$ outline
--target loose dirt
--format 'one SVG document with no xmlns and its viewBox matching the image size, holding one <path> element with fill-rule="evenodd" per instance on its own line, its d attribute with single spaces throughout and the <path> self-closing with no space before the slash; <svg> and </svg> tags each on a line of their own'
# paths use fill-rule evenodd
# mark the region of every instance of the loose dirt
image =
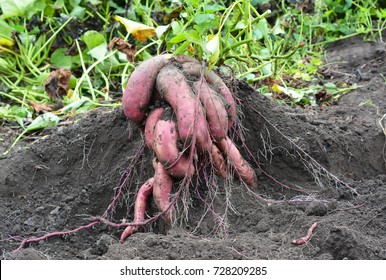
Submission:
<svg viewBox="0 0 386 280">
<path fill-rule="evenodd" d="M 15 253 L 23 238 L 38 237 L 50 232 L 70 230 L 89 223 L 92 217 L 103 215 L 114 196 L 114 192 L 128 173 L 132 174 L 111 218 L 116 222 L 132 220 L 132 204 L 137 188 L 152 175 L 151 161 L 153 156 L 147 149 L 142 150 L 144 140 L 139 130 L 126 120 L 121 110 L 97 109 L 61 126 L 44 131 L 44 136 L 33 142 L 21 144 L 10 156 L 0 159 L 0 246 L 3 259 L 386 259 L 386 193 L 385 134 L 379 121 L 386 112 L 386 76 L 385 43 L 364 42 L 361 38 L 353 38 L 330 46 L 325 57 L 330 66 L 324 69 L 324 82 L 335 80 L 356 83 L 361 87 L 321 110 L 281 107 L 276 102 L 258 94 L 244 82 L 238 82 L 235 89 L 240 101 L 244 139 L 239 137 L 237 143 L 258 174 L 259 186 L 252 193 L 236 179 L 231 183 L 219 180 L 217 196 L 214 200 L 212 209 L 207 208 L 200 198 L 209 196 L 206 186 L 199 186 L 198 195 L 192 186 L 188 214 L 184 213 L 182 205 L 178 206 L 179 219 L 174 228 L 165 234 L 161 221 L 152 222 L 121 245 L 117 240 L 123 229 L 99 224 L 72 234 L 50 238 L 29 245 Z M 305 245 L 293 245 L 291 241 L 306 235 L 308 229 L 315 221 L 317 225 L 310 240 Z M 0 132 L 2 138 L 11 141 L 15 134 L 3 126 Z M 148 215 L 156 215 L 156 208 L 150 204 Z M 7 141 L 0 145 L 1 153 L 7 145 Z M 136 165 L 130 167 L 130 163 L 137 157 Z"/>
</svg>

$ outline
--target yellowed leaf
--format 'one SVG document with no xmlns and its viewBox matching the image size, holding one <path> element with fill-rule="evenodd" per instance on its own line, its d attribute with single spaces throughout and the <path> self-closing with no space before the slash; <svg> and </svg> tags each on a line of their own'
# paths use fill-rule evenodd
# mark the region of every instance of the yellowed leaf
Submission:
<svg viewBox="0 0 386 280">
<path fill-rule="evenodd" d="M 0 46 L 6 47 L 7 48 L 11 48 L 13 44 L 13 41 L 7 38 L 1 38 L 0 36 Z"/>
<path fill-rule="evenodd" d="M 155 28 L 133 21 L 127 19 L 119 16 L 115 16 L 115 20 L 119 22 L 124 25 L 128 33 L 132 35 L 138 40 L 142 42 L 151 37 L 155 36 L 156 32 Z"/>
</svg>

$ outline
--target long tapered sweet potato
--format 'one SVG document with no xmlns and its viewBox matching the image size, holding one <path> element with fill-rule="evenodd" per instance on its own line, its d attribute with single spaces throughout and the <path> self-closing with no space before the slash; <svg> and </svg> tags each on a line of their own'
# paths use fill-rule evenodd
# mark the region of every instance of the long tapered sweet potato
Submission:
<svg viewBox="0 0 386 280">
<path fill-rule="evenodd" d="M 164 55 L 159 55 L 143 62 L 134 70 L 130 77 L 125 89 L 122 100 L 122 104 L 124 112 L 128 119 L 140 125 L 144 117 L 148 106 L 151 99 L 154 88 L 157 75 L 161 68 L 170 62 L 171 55 L 166 54 Z"/>
<path fill-rule="evenodd" d="M 205 109 L 206 118 L 208 122 L 208 126 L 211 137 L 218 142 L 225 138 L 227 134 L 228 128 L 228 116 L 226 110 L 223 105 L 222 101 L 219 97 L 216 92 L 214 92 L 204 80 L 200 80 L 193 83 L 193 89 L 199 97 L 200 101 Z"/>
<path fill-rule="evenodd" d="M 221 141 L 218 145 L 219 148 L 227 159 L 228 159 L 235 170 L 235 174 L 241 179 L 248 185 L 252 187 L 257 187 L 257 180 L 255 172 L 245 159 L 243 158 L 238 149 L 230 138 L 227 137 Z"/>
<path fill-rule="evenodd" d="M 155 171 L 153 187 L 153 195 L 154 201 L 159 210 L 162 212 L 167 211 L 163 215 L 167 225 L 171 226 L 173 219 L 173 207 L 170 206 L 170 195 L 172 190 L 173 184 L 173 180 L 164 168 L 162 164 L 155 159 L 153 159 L 153 167 Z"/>
<path fill-rule="evenodd" d="M 145 135 L 145 139 L 147 147 L 151 149 L 153 148 L 153 144 L 155 139 L 155 134 L 154 136 L 156 124 L 164 112 L 165 110 L 164 108 L 160 107 L 161 108 L 156 108 L 151 111 L 148 116 L 146 120 L 144 135 Z"/>
<path fill-rule="evenodd" d="M 177 145 L 178 137 L 178 133 L 175 121 L 171 120 L 163 120 L 162 118 L 156 123 L 154 135 L 153 149 L 157 155 L 157 159 L 163 164 L 168 173 L 174 177 L 178 178 L 182 178 L 186 176 L 190 176 L 194 174 L 194 169 L 193 165 L 185 154 L 179 152 Z"/>
<path fill-rule="evenodd" d="M 137 196 L 134 207 L 134 217 L 133 224 L 138 224 L 144 222 L 146 206 L 148 198 L 152 192 L 153 188 L 154 178 L 152 177 L 153 178 L 148 179 L 140 188 L 137 194 Z M 120 238 L 120 242 L 124 242 L 127 238 L 138 230 L 140 226 L 138 225 L 132 225 L 127 227 L 126 228 Z"/>
<path fill-rule="evenodd" d="M 157 89 L 159 92 L 161 97 L 171 105 L 177 118 L 178 132 L 181 139 L 185 144 L 190 145 L 194 137 L 196 139 L 198 147 L 203 151 L 210 151 L 211 145 L 210 137 L 206 121 L 204 114 L 204 110 L 200 102 L 192 91 L 183 74 L 179 69 L 172 65 L 168 65 L 161 69 L 157 77 L 156 84 Z"/>
<path fill-rule="evenodd" d="M 201 64 L 187 61 L 189 62 L 181 63 L 182 72 L 186 75 L 193 76 L 200 79 L 203 73 L 205 78 L 210 85 L 214 87 L 215 91 L 219 93 L 223 97 L 226 102 L 225 106 L 228 116 L 228 128 L 232 127 L 237 121 L 237 115 L 236 104 L 233 96 L 230 90 L 219 76 L 212 71 L 210 71 L 206 68 L 203 69 Z"/>
</svg>

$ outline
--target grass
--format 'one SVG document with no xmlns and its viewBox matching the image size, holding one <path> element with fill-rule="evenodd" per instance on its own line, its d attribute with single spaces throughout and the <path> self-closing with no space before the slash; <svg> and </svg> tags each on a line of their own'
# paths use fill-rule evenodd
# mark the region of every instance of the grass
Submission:
<svg viewBox="0 0 386 280">
<path fill-rule="evenodd" d="M 235 1 L 211 1 L 187 0 L 178 2 L 134 0 L 127 6 L 127 1 L 43 0 L 3 0 L 0 5 L 0 121 L 4 125 L 17 124 L 21 130 L 21 136 L 57 123 L 68 116 L 100 106 L 120 107 L 120 96 L 129 76 L 136 64 L 158 53 L 165 52 L 190 55 L 207 62 L 210 67 L 226 66 L 221 69 L 232 69 L 234 75 L 255 85 L 260 93 L 275 97 L 279 102 L 294 106 L 319 106 L 314 97 L 321 92 L 327 92 L 332 99 L 338 99 L 357 85 L 325 84 L 316 83 L 325 47 L 330 43 L 357 35 L 362 35 L 368 40 L 382 40 L 382 33 L 386 24 L 386 10 L 376 1 L 365 1 L 315 0 L 311 6 L 292 6 L 283 1 L 272 4 L 265 0 Z M 54 83 L 54 93 L 47 91 L 47 80 L 58 68 L 67 68 L 72 75 L 62 88 Z M 119 38 L 131 44 L 131 61 L 127 61 L 126 55 L 114 49 L 107 48 L 113 38 Z M 127 30 L 117 20 L 116 16 L 146 25 L 139 31 Z M 138 35 L 149 33 L 144 40 L 138 40 Z"/>
</svg>

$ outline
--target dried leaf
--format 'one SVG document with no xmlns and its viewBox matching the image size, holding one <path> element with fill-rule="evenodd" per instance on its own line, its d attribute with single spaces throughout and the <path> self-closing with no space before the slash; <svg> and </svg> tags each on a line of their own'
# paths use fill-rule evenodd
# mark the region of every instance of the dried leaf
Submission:
<svg viewBox="0 0 386 280">
<path fill-rule="evenodd" d="M 124 25 L 128 33 L 132 35 L 138 40 L 142 42 L 143 42 L 147 39 L 156 35 L 156 33 L 155 28 L 151 27 L 148 26 L 141 23 L 135 22 L 119 16 L 115 16 L 115 20 L 119 22 Z"/>
<path fill-rule="evenodd" d="M 48 78 L 45 83 L 45 87 L 46 91 L 50 97 L 54 100 L 66 95 L 69 89 L 69 83 L 71 75 L 71 71 L 67 69 L 63 68 L 61 68 L 51 72 L 49 77 Z"/>
<path fill-rule="evenodd" d="M 164 24 L 168 24 L 174 19 L 179 17 L 181 12 L 184 8 L 184 7 L 182 4 L 174 9 L 169 13 L 166 14 L 163 18 L 163 20 Z"/>
<path fill-rule="evenodd" d="M 134 62 L 135 60 L 136 47 L 126 42 L 122 39 L 117 37 L 114 37 L 110 42 L 108 45 L 108 49 L 111 50 L 115 48 L 119 51 L 125 54 L 126 54 L 127 60 L 130 62 Z"/>
<path fill-rule="evenodd" d="M 53 110 L 52 107 L 49 106 L 45 104 L 33 103 L 29 104 L 32 106 L 35 112 L 39 113 L 43 111 L 51 111 Z"/>
</svg>

